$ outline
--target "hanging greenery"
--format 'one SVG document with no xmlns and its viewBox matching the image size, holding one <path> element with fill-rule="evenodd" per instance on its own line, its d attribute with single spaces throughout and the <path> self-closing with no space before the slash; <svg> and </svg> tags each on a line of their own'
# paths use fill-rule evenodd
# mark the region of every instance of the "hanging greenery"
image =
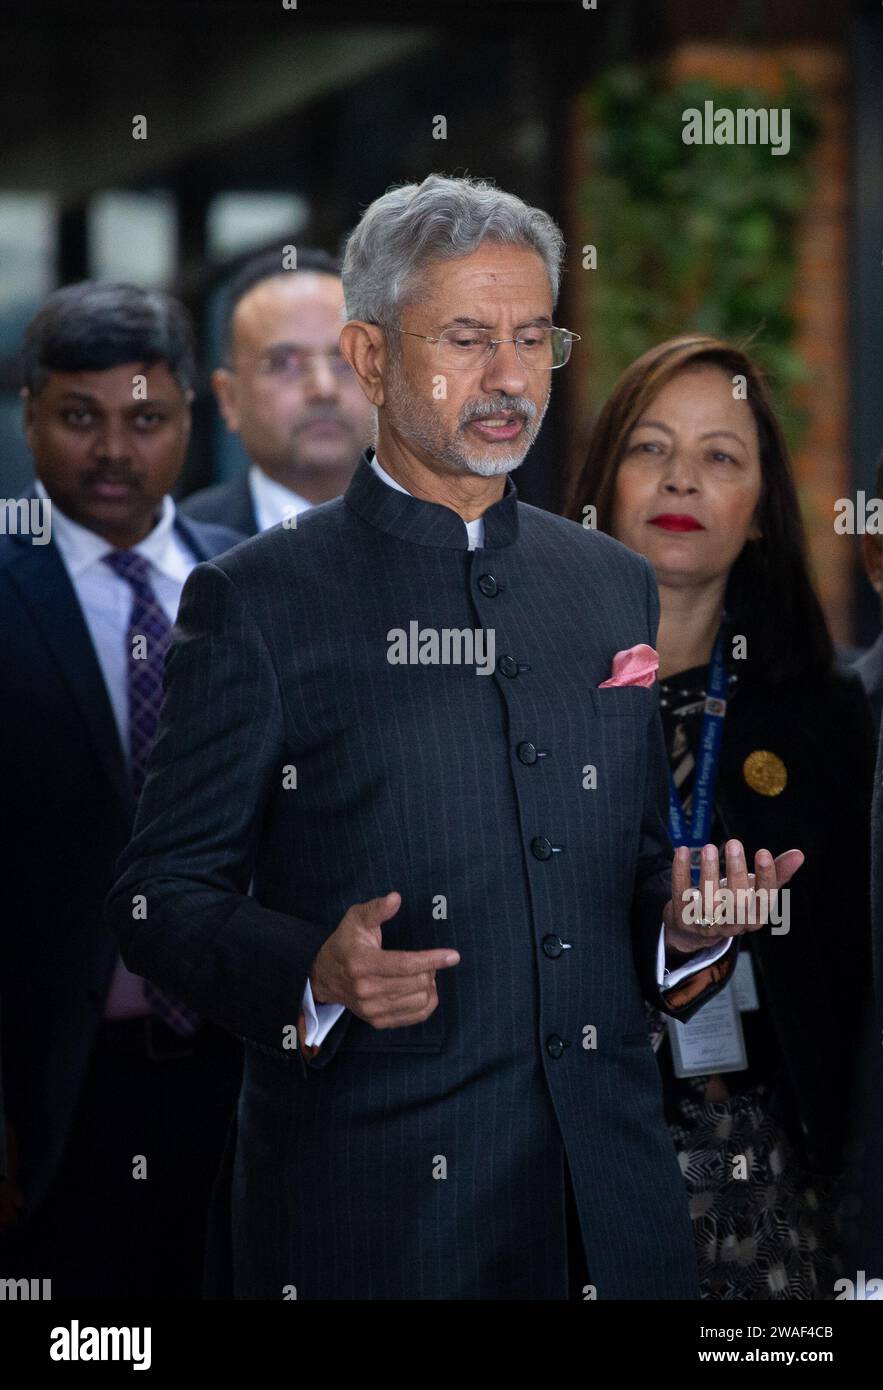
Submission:
<svg viewBox="0 0 883 1390">
<path fill-rule="evenodd" d="M 608 71 L 586 91 L 589 174 L 579 197 L 586 242 L 597 246 L 598 270 L 592 273 L 588 333 L 592 349 L 592 397 L 599 406 L 623 369 L 651 345 L 682 331 L 700 330 L 746 345 L 768 374 L 794 444 L 803 423 L 791 400 L 792 387 L 806 375 L 793 347 L 794 323 L 790 310 L 795 284 L 796 224 L 812 187 L 808 159 L 820 128 L 805 90 L 792 78 L 775 102 L 767 92 L 697 79 L 666 87 L 658 70 L 631 66 Z M 787 153 L 773 154 L 770 143 L 687 144 L 683 138 L 688 110 L 706 113 L 706 101 L 717 111 L 788 110 L 789 146 Z"/>
</svg>

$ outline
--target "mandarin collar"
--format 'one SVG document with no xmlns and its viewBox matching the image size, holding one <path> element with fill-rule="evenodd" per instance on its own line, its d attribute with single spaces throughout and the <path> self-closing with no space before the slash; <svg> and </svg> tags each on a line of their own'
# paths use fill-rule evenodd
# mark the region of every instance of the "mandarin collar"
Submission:
<svg viewBox="0 0 883 1390">
<path fill-rule="evenodd" d="M 429 502 L 392 488 L 377 475 L 369 464 L 375 450 L 368 448 L 362 454 L 353 477 L 344 495 L 344 502 L 364 520 L 395 537 L 415 544 L 467 551 L 469 542 L 466 526 L 459 514 L 445 505 Z M 504 495 L 483 513 L 485 532 L 483 549 L 494 549 L 508 546 L 516 540 L 518 532 L 518 511 L 517 490 L 511 476 L 507 474 Z"/>
</svg>

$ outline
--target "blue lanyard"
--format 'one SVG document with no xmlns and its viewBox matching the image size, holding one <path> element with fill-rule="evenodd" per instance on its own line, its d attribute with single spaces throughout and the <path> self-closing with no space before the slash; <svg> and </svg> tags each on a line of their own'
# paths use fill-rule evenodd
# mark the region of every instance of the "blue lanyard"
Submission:
<svg viewBox="0 0 883 1390">
<path fill-rule="evenodd" d="M 702 846 L 707 843 L 710 831 L 721 744 L 727 701 L 727 677 L 723 654 L 722 636 L 719 630 L 712 654 L 693 789 L 690 822 L 688 827 L 679 794 L 669 766 L 669 832 L 674 845 L 687 844 L 691 850 L 691 875 L 694 885 L 698 884 L 700 876 L 699 858 Z"/>
</svg>

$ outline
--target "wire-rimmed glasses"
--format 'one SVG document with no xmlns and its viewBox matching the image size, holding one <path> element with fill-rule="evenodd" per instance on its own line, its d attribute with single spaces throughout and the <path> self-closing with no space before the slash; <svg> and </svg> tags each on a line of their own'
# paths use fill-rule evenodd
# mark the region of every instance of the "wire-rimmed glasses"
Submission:
<svg viewBox="0 0 883 1390">
<path fill-rule="evenodd" d="M 572 343 L 580 340 L 580 335 L 556 326 L 529 325 L 514 338 L 494 339 L 490 329 L 475 326 L 455 325 L 446 328 L 437 336 L 416 333 L 389 325 L 377 325 L 385 328 L 419 338 L 436 346 L 439 370 L 443 372 L 473 369 L 482 366 L 493 357 L 499 344 L 512 342 L 521 365 L 533 370 L 550 371 L 565 365 L 570 358 Z"/>
</svg>

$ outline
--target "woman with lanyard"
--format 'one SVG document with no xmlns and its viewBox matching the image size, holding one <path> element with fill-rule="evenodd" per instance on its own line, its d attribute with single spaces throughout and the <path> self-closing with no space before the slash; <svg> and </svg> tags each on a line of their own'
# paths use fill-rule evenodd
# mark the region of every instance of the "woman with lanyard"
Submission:
<svg viewBox="0 0 883 1390">
<path fill-rule="evenodd" d="M 670 764 L 670 835 L 674 846 L 689 845 L 696 885 L 702 848 L 740 838 L 750 859 L 761 845 L 777 854 L 798 845 L 806 859 L 787 889 L 754 906 L 762 927 L 743 936 L 735 981 L 685 1025 L 649 1012 L 648 1025 L 662 1075 L 666 1113 L 687 1187 L 704 1297 L 716 1299 L 831 1299 L 842 1262 L 843 1224 L 838 1210 L 851 1094 L 858 1072 L 862 1021 L 869 999 L 869 817 L 875 750 L 866 698 L 857 677 L 834 672 L 832 644 L 808 574 L 804 534 L 787 449 L 763 380 L 747 355 L 713 338 L 697 335 L 671 340 L 645 354 L 622 375 L 595 426 L 570 513 L 584 523 L 594 505 L 596 524 L 651 561 L 662 605 L 657 641 L 660 711 Z M 697 920 L 715 922 L 715 939 L 739 903 L 697 903 Z"/>
</svg>

